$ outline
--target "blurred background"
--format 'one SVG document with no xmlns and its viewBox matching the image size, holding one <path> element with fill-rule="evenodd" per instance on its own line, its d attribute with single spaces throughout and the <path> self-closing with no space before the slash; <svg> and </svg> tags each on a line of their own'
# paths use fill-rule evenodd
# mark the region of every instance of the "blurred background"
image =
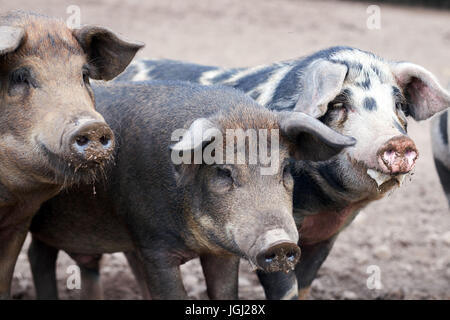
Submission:
<svg viewBox="0 0 450 320">
<path fill-rule="evenodd" d="M 80 7 L 81 24 L 94 24 L 106 26 L 130 39 L 144 42 L 147 46 L 138 54 L 138 58 L 166 58 L 227 67 L 253 66 L 302 56 L 333 45 L 348 45 L 372 52 L 390 60 L 407 60 L 421 65 L 433 72 L 443 85 L 450 85 L 450 0 L 422 1 L 404 1 L 400 0 L 364 2 L 360 1 L 256 0 L 110 0 L 46 0 L 42 1 L 0 0 L 0 10 L 23 9 L 61 18 L 67 20 L 72 13 L 66 10 L 71 4 Z M 310 299 L 450 299 L 450 213 L 438 180 L 431 154 L 429 122 L 415 123 L 411 120 L 409 133 L 419 147 L 420 157 L 411 180 L 387 197 L 368 206 L 340 236 L 333 250 L 313 283 Z M 105 255 L 102 275 L 107 299 L 140 299 L 140 293 L 122 254 Z M 26 254 L 28 240 L 18 260 L 13 283 L 13 294 L 15 299 L 32 299 L 35 295 Z M 198 261 L 192 261 L 182 267 L 185 285 L 192 298 L 206 298 L 205 287 Z M 240 297 L 244 299 L 264 299 L 263 291 L 247 263 L 242 261 L 240 281 Z M 58 264 L 58 277 L 61 299 L 76 299 L 80 292 L 66 288 L 67 267 L 73 263 L 67 255 L 61 253 Z M 366 269 L 373 265 L 378 266 L 381 272 L 382 289 L 368 289 L 367 281 L 371 274 Z"/>
</svg>

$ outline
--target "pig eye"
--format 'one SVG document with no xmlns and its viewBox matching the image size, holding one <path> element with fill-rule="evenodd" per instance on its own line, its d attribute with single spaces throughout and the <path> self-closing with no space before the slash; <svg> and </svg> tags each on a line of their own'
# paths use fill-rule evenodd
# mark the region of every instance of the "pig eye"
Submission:
<svg viewBox="0 0 450 320">
<path fill-rule="evenodd" d="M 232 180 L 232 173 L 230 169 L 228 168 L 216 167 L 217 175 L 219 178 L 228 179 Z"/>
<path fill-rule="evenodd" d="M 320 120 L 325 123 L 329 125 L 336 124 L 336 125 L 341 124 L 345 122 L 347 118 L 347 111 L 348 113 L 347 103 L 343 100 L 345 100 L 345 97 L 341 96 L 337 96 L 336 99 L 328 104 L 328 108 L 327 112 Z"/>
<path fill-rule="evenodd" d="M 37 83 L 36 82 L 33 78 L 29 69 L 25 67 L 21 67 L 21 68 L 14 70 L 10 75 L 10 83 L 12 87 L 25 85 L 31 87 L 35 88 L 37 87 Z"/>
</svg>

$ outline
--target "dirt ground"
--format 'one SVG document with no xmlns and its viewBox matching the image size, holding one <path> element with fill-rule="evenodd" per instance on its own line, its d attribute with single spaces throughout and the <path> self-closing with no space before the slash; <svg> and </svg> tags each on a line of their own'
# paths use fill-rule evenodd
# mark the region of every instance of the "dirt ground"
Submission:
<svg viewBox="0 0 450 320">
<path fill-rule="evenodd" d="M 199 1 L 177 0 L 172 1 L 104 0 L 64 1 L 56 0 L 34 1 L 17 0 L 13 1 L 0 0 L 1 11 L 18 8 L 40 12 L 67 19 L 67 5 L 77 4 L 81 10 L 81 22 L 107 26 L 131 39 L 146 42 L 146 47 L 138 57 L 167 58 L 185 60 L 205 64 L 228 66 L 251 66 L 296 57 L 333 45 L 348 45 L 374 52 L 386 58 L 413 61 L 431 70 L 444 85 L 450 82 L 450 11 L 381 5 L 381 30 L 369 30 L 366 25 L 368 3 L 332 1 L 246 0 Z M 450 299 L 450 216 L 446 200 L 440 187 L 432 159 L 429 132 L 429 122 L 410 123 L 410 133 L 420 149 L 420 157 L 413 176 L 403 187 L 384 199 L 368 206 L 352 225 L 343 232 L 312 286 L 311 299 Z M 106 299 L 140 299 L 137 286 L 121 253 L 106 255 L 102 272 Z M 18 299 L 33 299 L 35 295 L 26 254 L 27 242 L 19 258 L 13 281 L 13 296 Z M 198 261 L 191 261 L 182 267 L 186 288 L 192 298 L 206 298 L 204 283 Z M 243 260 L 240 281 L 240 297 L 244 299 L 264 298 L 263 291 L 247 263 Z M 78 298 L 79 291 L 66 289 L 67 267 L 74 262 L 63 253 L 58 262 L 58 275 L 61 299 Z M 372 265 L 380 267 L 382 288 L 378 290 L 369 290 L 366 284 L 368 277 L 367 268 Z"/>
</svg>

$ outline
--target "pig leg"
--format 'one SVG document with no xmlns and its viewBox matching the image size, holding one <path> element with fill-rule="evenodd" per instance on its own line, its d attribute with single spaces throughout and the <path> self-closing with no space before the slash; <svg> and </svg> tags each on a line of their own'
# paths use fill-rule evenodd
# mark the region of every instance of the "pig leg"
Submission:
<svg viewBox="0 0 450 320">
<path fill-rule="evenodd" d="M 330 252 L 337 237 L 337 234 L 331 238 L 313 245 L 306 245 L 301 247 L 302 252 L 302 256 L 300 260 L 295 269 L 296 277 L 297 275 L 298 287 L 299 299 L 304 299 L 307 297 L 312 282 L 315 278 L 318 271 Z"/>
<path fill-rule="evenodd" d="M 140 252 L 145 270 L 146 278 L 148 281 L 148 286 L 152 299 L 161 300 L 187 300 L 188 296 L 182 282 L 180 267 L 180 261 L 169 256 L 165 253 L 155 252 L 155 250 L 144 249 Z M 150 247 L 157 247 L 155 244 Z"/>
<path fill-rule="evenodd" d="M 9 210 L 5 208 L 0 208 L 0 299 L 9 299 L 10 295 L 11 283 L 16 262 L 21 249 L 26 237 L 29 227 L 30 221 L 26 221 L 20 224 L 11 225 L 2 221 L 3 213 L 7 216 L 14 216 L 15 210 Z"/>
<path fill-rule="evenodd" d="M 450 207 L 450 169 L 444 165 L 441 161 L 435 158 L 435 163 L 438 174 L 445 193 L 446 194 L 449 205 Z"/>
<path fill-rule="evenodd" d="M 204 274 L 209 298 L 213 300 L 238 300 L 238 277 L 240 258 L 233 256 L 228 256 L 226 257 L 214 255 L 202 255 L 200 259 Z"/>
<path fill-rule="evenodd" d="M 32 241 L 28 250 L 28 256 L 36 292 L 36 298 L 40 300 L 57 300 L 58 296 L 56 274 L 56 261 L 59 250 L 48 245 L 33 237 Z"/>
<path fill-rule="evenodd" d="M 100 272 L 100 264 L 102 256 L 101 254 L 93 255 L 74 254 L 68 253 L 77 263 L 80 268 L 81 276 L 81 285 L 80 300 L 100 300 L 104 299 L 103 292 L 103 288 L 101 283 Z"/>
<path fill-rule="evenodd" d="M 125 255 L 132 271 L 138 284 L 140 288 L 141 293 L 144 300 L 149 300 L 151 299 L 150 292 L 147 285 L 147 282 L 145 274 L 145 269 L 140 258 L 138 256 L 136 252 L 124 252 Z"/>
<path fill-rule="evenodd" d="M 265 293 L 267 299 L 272 300 L 297 300 L 298 298 L 297 294 L 298 290 L 297 280 L 296 275 L 294 271 L 289 271 L 288 273 L 280 272 L 267 273 L 260 270 L 258 270 L 257 273 L 259 279 L 264 289 Z"/>
<path fill-rule="evenodd" d="M 269 273 L 265 273 L 261 271 L 257 272 L 260 281 L 263 286 L 267 299 L 273 300 L 290 299 L 302 299 L 306 298 L 311 284 L 316 276 L 319 269 L 325 260 L 329 253 L 337 236 L 334 237 L 319 243 L 312 245 L 301 246 L 302 254 L 300 260 L 295 269 L 295 272 L 290 272 L 286 274 L 281 272 Z"/>
</svg>

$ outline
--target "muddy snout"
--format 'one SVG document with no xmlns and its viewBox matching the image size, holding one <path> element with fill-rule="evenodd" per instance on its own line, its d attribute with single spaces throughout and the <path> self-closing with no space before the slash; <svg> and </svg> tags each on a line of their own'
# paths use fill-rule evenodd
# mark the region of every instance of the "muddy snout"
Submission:
<svg viewBox="0 0 450 320">
<path fill-rule="evenodd" d="M 378 161 L 380 165 L 385 172 L 389 174 L 395 175 L 400 174 L 405 174 L 411 171 L 414 167 L 416 161 L 418 157 L 418 151 L 414 143 L 410 138 L 403 136 L 399 137 L 395 137 L 389 140 L 378 152 Z"/>
<path fill-rule="evenodd" d="M 300 249 L 295 243 L 284 242 L 273 245 L 259 254 L 258 253 L 257 260 L 258 266 L 260 266 L 264 271 L 269 272 L 284 271 L 286 272 L 293 269 L 299 260 L 300 256 Z"/>
<path fill-rule="evenodd" d="M 297 244 L 297 243 L 292 240 L 283 229 L 275 229 L 267 232 L 259 237 L 256 241 L 254 247 L 257 250 L 256 259 L 257 266 L 266 272 L 275 272 L 279 271 L 288 272 L 289 270 L 293 270 L 300 258 L 300 249 Z"/>
<path fill-rule="evenodd" d="M 114 135 L 112 131 L 105 122 L 98 120 L 87 120 L 77 125 L 68 135 L 68 144 L 72 155 L 80 161 L 90 165 L 97 165 L 109 160 L 114 149 Z"/>
</svg>

